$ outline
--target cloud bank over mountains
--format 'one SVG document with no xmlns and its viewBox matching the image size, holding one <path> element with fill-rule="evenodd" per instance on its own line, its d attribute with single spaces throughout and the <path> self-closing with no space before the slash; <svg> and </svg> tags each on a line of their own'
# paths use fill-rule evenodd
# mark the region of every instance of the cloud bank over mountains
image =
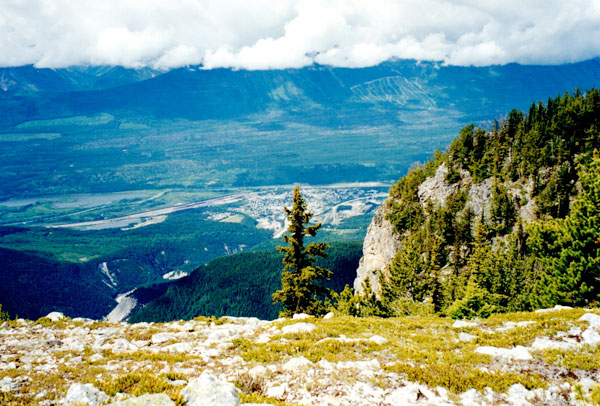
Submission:
<svg viewBox="0 0 600 406">
<path fill-rule="evenodd" d="M 579 61 L 600 56 L 600 0 L 264 0 L 1 0 L 0 5 L 0 66 L 34 65 L 55 68 L 76 65 L 121 65 L 127 67 L 149 67 L 162 69 L 201 64 L 207 69 L 222 67 L 253 69 L 297 68 L 313 64 L 353 67 L 371 66 L 393 58 L 439 61 L 451 65 L 486 65 L 516 62 L 524 64 L 555 64 Z"/>
</svg>

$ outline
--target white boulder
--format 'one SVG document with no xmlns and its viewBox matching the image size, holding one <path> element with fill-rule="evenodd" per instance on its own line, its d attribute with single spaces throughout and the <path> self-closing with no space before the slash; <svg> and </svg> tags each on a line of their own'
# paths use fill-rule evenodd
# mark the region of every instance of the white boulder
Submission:
<svg viewBox="0 0 600 406">
<path fill-rule="evenodd" d="M 206 371 L 198 378 L 191 380 L 181 393 L 185 406 L 235 406 L 239 405 L 239 399 L 236 387 L 231 383 L 219 380 L 209 372 Z"/>
<path fill-rule="evenodd" d="M 566 310 L 572 309 L 572 307 L 568 306 L 557 305 L 552 308 L 544 309 L 539 309 L 534 312 L 539 313 L 543 313 L 555 311 Z"/>
<path fill-rule="evenodd" d="M 49 319 L 54 322 L 65 318 L 65 316 L 60 312 L 52 312 L 45 316 L 45 317 Z"/>
<path fill-rule="evenodd" d="M 116 340 L 115 340 L 113 344 L 110 346 L 111 351 L 114 353 L 133 352 L 138 350 L 138 347 L 128 341 L 128 340 L 124 338 L 120 338 Z"/>
<path fill-rule="evenodd" d="M 174 335 L 170 333 L 158 333 L 151 336 L 151 343 L 154 344 L 159 344 L 170 341 L 175 339 Z"/>
<path fill-rule="evenodd" d="M 283 365 L 283 370 L 287 372 L 293 372 L 308 368 L 314 365 L 313 364 L 313 363 L 301 355 L 300 357 L 293 358 L 291 359 Z"/>
<path fill-rule="evenodd" d="M 600 316 L 596 314 L 591 313 L 587 313 L 582 316 L 581 316 L 579 320 L 582 321 L 586 321 L 589 323 L 589 327 L 600 330 Z"/>
<path fill-rule="evenodd" d="M 141 396 L 114 403 L 107 406 L 175 406 L 175 403 L 170 399 L 168 395 L 160 393 L 162 394 L 145 394 Z"/>
<path fill-rule="evenodd" d="M 533 358 L 529 352 L 525 347 L 521 346 L 517 346 L 511 349 L 501 348 L 489 346 L 482 346 L 475 349 L 476 353 L 484 354 L 488 355 L 505 360 L 532 360 Z"/>
<path fill-rule="evenodd" d="M 300 313 L 298 314 L 294 314 L 292 318 L 294 320 L 301 320 L 306 319 L 311 317 L 311 316 L 305 313 Z"/>
<path fill-rule="evenodd" d="M 469 342 L 475 339 L 477 337 L 474 335 L 462 332 L 459 334 L 458 340 L 461 341 L 465 342 Z"/>
<path fill-rule="evenodd" d="M 328 312 L 325 316 L 323 316 L 324 321 L 325 320 L 331 319 L 336 315 L 332 312 Z"/>
<path fill-rule="evenodd" d="M 282 385 L 272 386 L 267 389 L 266 394 L 267 397 L 271 397 L 277 399 L 282 399 L 287 391 L 289 390 L 289 387 L 287 383 L 283 383 Z"/>
<path fill-rule="evenodd" d="M 78 405 L 82 404 L 94 406 L 98 405 L 108 400 L 107 394 L 99 390 L 93 385 L 89 383 L 88 384 L 74 383 L 69 388 L 61 403 L 68 405 Z"/>
<path fill-rule="evenodd" d="M 316 329 L 317 328 L 314 324 L 310 323 L 300 322 L 302 323 L 298 323 L 282 327 L 281 331 L 282 329 L 283 334 L 298 333 L 310 332 Z"/>
<path fill-rule="evenodd" d="M 537 337 L 532 344 L 531 347 L 534 350 L 543 350 L 552 349 L 561 350 L 565 351 L 572 350 L 580 346 L 577 342 L 567 342 L 563 341 L 553 340 L 547 337 Z"/>
<path fill-rule="evenodd" d="M 452 328 L 461 328 L 476 327 L 479 325 L 475 322 L 462 320 L 457 320 L 452 324 Z"/>
<path fill-rule="evenodd" d="M 4 378 L 0 380 L 0 391 L 3 392 L 8 392 L 15 391 L 20 387 L 19 383 L 15 381 L 11 378 L 7 376 L 4 377 Z"/>
<path fill-rule="evenodd" d="M 386 338 L 378 335 L 373 335 L 373 336 L 369 338 L 369 341 L 377 344 L 382 345 L 386 344 L 388 341 Z"/>
<path fill-rule="evenodd" d="M 600 334 L 599 334 L 594 330 L 591 328 L 586 329 L 582 334 L 583 342 L 591 346 L 595 346 L 600 344 Z"/>
</svg>

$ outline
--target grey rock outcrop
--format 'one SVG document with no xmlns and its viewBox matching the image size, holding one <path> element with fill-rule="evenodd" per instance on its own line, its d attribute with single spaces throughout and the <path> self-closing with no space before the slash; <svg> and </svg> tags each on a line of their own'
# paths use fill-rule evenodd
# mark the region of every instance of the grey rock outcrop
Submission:
<svg viewBox="0 0 600 406">
<path fill-rule="evenodd" d="M 205 370 L 199 378 L 191 380 L 185 388 L 181 392 L 185 406 L 235 406 L 239 405 L 239 398 L 236 387 L 231 383 L 218 380 L 215 376 Z"/>
<path fill-rule="evenodd" d="M 417 193 L 422 206 L 425 206 L 428 201 L 432 201 L 442 207 L 444 207 L 449 196 L 456 193 L 460 187 L 458 183 L 451 184 L 445 180 L 448 173 L 448 169 L 445 163 L 442 163 L 437 169 L 434 176 L 428 178 L 419 185 Z"/>
<path fill-rule="evenodd" d="M 401 245 L 400 241 L 401 236 L 394 232 L 393 226 L 387 218 L 387 212 L 386 203 L 383 203 L 376 211 L 372 221 L 368 228 L 363 244 L 363 255 L 360 260 L 356 278 L 354 282 L 354 288 L 356 292 L 362 293 L 362 284 L 368 276 L 372 289 L 376 292 L 380 291 L 379 276 L 380 272 L 386 272 L 388 266 Z"/>
<path fill-rule="evenodd" d="M 170 399 L 168 395 L 164 394 L 146 394 L 141 396 L 114 403 L 107 406 L 175 406 L 175 402 Z"/>
<path fill-rule="evenodd" d="M 65 405 L 79 405 L 83 404 L 88 405 L 95 406 L 105 402 L 108 398 L 107 394 L 100 390 L 90 383 L 85 384 L 77 383 L 73 383 L 69 388 L 64 398 L 61 403 Z"/>
</svg>

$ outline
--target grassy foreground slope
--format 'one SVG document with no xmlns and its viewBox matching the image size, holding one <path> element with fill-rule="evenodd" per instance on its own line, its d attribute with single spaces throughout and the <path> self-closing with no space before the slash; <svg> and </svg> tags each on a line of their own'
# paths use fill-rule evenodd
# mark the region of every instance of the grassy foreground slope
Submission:
<svg viewBox="0 0 600 406">
<path fill-rule="evenodd" d="M 554 311 L 509 313 L 467 323 L 436 316 L 390 318 L 337 316 L 328 319 L 282 320 L 267 322 L 255 319 L 225 318 L 199 318 L 186 322 L 122 324 L 64 319 L 53 322 L 45 318 L 35 321 L 12 321 L 3 325 L 0 337 L 0 352 L 15 363 L 15 368 L 0 370 L 0 381 L 17 383 L 15 390 L 0 393 L 1 404 L 8 405 L 59 403 L 73 383 L 93 385 L 107 394 L 109 401 L 151 393 L 165 393 L 175 401 L 180 400 L 180 393 L 188 382 L 206 372 L 234 383 L 240 390 L 241 403 L 270 403 L 282 406 L 307 404 L 384 405 L 445 404 L 512 405 L 516 404 L 563 405 L 600 404 L 600 389 L 597 369 L 600 347 L 588 340 L 600 331 L 600 309 L 563 309 Z M 300 332 L 299 327 L 308 325 L 313 330 Z"/>
</svg>

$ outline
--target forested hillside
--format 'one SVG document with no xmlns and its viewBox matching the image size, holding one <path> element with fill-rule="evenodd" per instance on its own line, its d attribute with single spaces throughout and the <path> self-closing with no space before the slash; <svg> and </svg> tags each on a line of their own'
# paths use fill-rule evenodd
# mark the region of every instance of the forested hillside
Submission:
<svg viewBox="0 0 600 406">
<path fill-rule="evenodd" d="M 578 91 L 532 105 L 527 114 L 513 110 L 504 121 L 496 123 L 489 129 L 468 125 L 450 145 L 448 153 L 439 153 L 424 165 L 413 169 L 390 189 L 390 198 L 386 203 L 387 217 L 401 237 L 401 247 L 379 280 L 382 287 L 378 301 L 365 282 L 362 305 L 350 311 L 386 315 L 418 311 L 438 311 L 457 317 L 485 316 L 495 312 L 526 310 L 559 304 L 581 306 L 600 302 L 600 157 L 597 151 L 600 146 L 600 91 L 593 89 L 584 94 Z"/>
<path fill-rule="evenodd" d="M 72 263 L 60 262 L 46 256 L 7 249 L 0 247 L 0 302 L 2 309 L 8 311 L 11 315 L 32 319 L 36 319 L 56 310 L 75 317 L 80 316 L 100 318 L 109 312 L 114 305 L 114 301 L 112 297 L 113 291 L 104 281 L 101 274 L 93 269 L 82 267 Z"/>
<path fill-rule="evenodd" d="M 153 301 L 134 311 L 129 320 L 130 322 L 151 321 L 166 321 L 193 318 L 199 316 L 250 316 L 265 319 L 276 319 L 281 308 L 273 304 L 272 293 L 281 287 L 282 255 L 273 249 L 268 251 L 256 251 L 218 258 L 196 269 L 190 276 L 171 283 L 166 292 Z M 358 241 L 345 243 L 333 243 L 328 251 L 328 258 L 317 260 L 318 264 L 333 271 L 333 276 L 325 285 L 337 292 L 341 291 L 345 285 L 352 283 L 361 253 L 362 246 Z"/>
</svg>

